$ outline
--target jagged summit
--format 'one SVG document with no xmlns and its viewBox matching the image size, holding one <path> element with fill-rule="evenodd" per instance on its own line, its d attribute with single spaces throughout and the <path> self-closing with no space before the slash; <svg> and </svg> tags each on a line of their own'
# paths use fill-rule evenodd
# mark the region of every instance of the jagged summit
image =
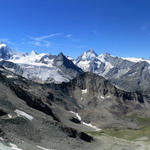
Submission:
<svg viewBox="0 0 150 150">
<path fill-rule="evenodd" d="M 93 50 L 95 49 L 91 48 L 85 52 L 89 53 L 94 54 L 97 56 L 97 53 Z"/>
<path fill-rule="evenodd" d="M 0 43 L 0 48 L 3 48 L 8 46 L 3 42 Z"/>
<path fill-rule="evenodd" d="M 106 52 L 105 51 L 102 55 L 106 56 L 104 57 L 112 56 L 110 53 Z"/>
<path fill-rule="evenodd" d="M 96 53 L 93 49 L 90 49 L 88 50 L 82 54 L 80 58 L 83 60 L 88 60 L 93 59 L 98 56 Z"/>
<path fill-rule="evenodd" d="M 1 42 L 0 45 L 0 59 L 5 59 L 6 60 L 10 59 L 13 55 L 14 51 L 10 48 L 3 42 Z"/>
</svg>

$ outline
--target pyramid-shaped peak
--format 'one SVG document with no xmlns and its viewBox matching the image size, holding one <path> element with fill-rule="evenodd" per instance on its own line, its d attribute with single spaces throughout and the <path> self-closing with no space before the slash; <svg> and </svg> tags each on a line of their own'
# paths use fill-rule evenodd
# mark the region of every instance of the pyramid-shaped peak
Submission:
<svg viewBox="0 0 150 150">
<path fill-rule="evenodd" d="M 64 56 L 63 52 L 61 52 L 57 55 L 63 57 L 64 57 Z"/>
<path fill-rule="evenodd" d="M 86 53 L 95 54 L 93 55 L 97 56 L 96 52 L 91 48 L 84 53 Z"/>
<path fill-rule="evenodd" d="M 64 55 L 61 51 L 56 58 L 57 59 L 62 60 L 67 59 L 65 55 Z"/>
</svg>

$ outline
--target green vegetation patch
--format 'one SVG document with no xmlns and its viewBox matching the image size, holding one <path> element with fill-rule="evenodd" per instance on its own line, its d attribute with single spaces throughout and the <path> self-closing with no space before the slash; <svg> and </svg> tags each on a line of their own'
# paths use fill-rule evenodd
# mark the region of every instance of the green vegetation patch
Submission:
<svg viewBox="0 0 150 150">
<path fill-rule="evenodd" d="M 133 121 L 138 123 L 141 127 L 150 126 L 150 118 L 145 118 L 147 117 L 138 116 L 137 114 L 133 114 L 129 116 L 127 116 L 127 117 L 133 120 Z"/>
<path fill-rule="evenodd" d="M 138 130 L 128 129 L 122 129 L 118 130 L 114 129 L 108 129 L 104 130 L 104 132 L 105 134 L 119 138 L 125 139 L 128 140 L 135 140 L 142 137 L 148 137 L 150 140 L 150 126 L 148 126 L 143 128 L 142 128 Z"/>
<path fill-rule="evenodd" d="M 105 129 L 101 131 L 92 131 L 87 133 L 91 135 L 94 136 L 98 136 L 107 135 L 123 139 L 130 140 L 135 140 L 142 137 L 148 137 L 150 140 L 150 126 L 146 126 L 148 127 L 145 127 L 141 129 L 137 130 L 129 129 Z"/>
<path fill-rule="evenodd" d="M 143 137 L 147 137 L 149 141 L 150 139 L 150 118 L 146 118 L 141 116 L 139 117 L 138 115 L 134 114 L 130 115 L 132 116 L 127 116 L 129 117 L 135 121 L 139 124 L 141 128 L 139 129 L 118 129 L 114 128 L 108 129 L 104 129 L 101 131 L 93 131 L 89 132 L 90 135 L 95 136 L 107 135 L 123 139 L 130 140 L 135 140 Z"/>
</svg>

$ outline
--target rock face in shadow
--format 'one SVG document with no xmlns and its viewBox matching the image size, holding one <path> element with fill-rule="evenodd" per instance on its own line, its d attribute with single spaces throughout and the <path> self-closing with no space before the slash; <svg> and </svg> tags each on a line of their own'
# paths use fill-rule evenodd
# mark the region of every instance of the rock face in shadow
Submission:
<svg viewBox="0 0 150 150">
<path fill-rule="evenodd" d="M 65 56 L 64 57 L 63 53 L 59 53 L 58 57 L 57 55 L 56 58 L 54 60 L 54 65 L 56 66 L 64 72 L 69 75 L 73 77 L 74 77 L 78 74 L 79 74 L 83 73 L 82 69 L 77 66 L 70 60 Z"/>
<path fill-rule="evenodd" d="M 72 128 L 61 127 L 64 132 L 66 132 L 69 137 L 77 138 L 78 137 L 83 140 L 87 142 L 92 142 L 93 141 L 93 137 L 92 137 L 84 132 L 79 132 L 76 130 Z"/>
<path fill-rule="evenodd" d="M 87 134 L 83 132 L 81 132 L 80 134 L 79 132 L 79 137 L 83 140 L 87 142 L 92 142 L 93 140 L 93 138 Z"/>
<path fill-rule="evenodd" d="M 28 106 L 43 112 L 53 117 L 54 120 L 58 121 L 63 120 L 58 113 L 53 111 L 53 109 L 57 110 L 60 106 L 63 110 L 78 112 L 84 122 L 95 125 L 102 128 L 113 127 L 125 128 L 123 127 L 131 128 L 138 128 L 136 122 L 130 120 L 128 116 L 129 114 L 136 113 L 140 115 L 147 115 L 143 112 L 149 113 L 149 96 L 144 94 L 140 92 L 128 92 L 121 90 L 117 88 L 104 78 L 95 74 L 91 73 L 83 73 L 79 75 L 74 79 L 67 83 L 57 84 L 39 84 L 18 76 L 17 78 L 7 78 L 7 70 L 5 75 L 5 73 L 1 73 L 1 81 L 5 83 L 9 88 L 14 91 L 17 96 L 26 102 Z M 72 120 L 74 123 L 78 120 Z"/>
<path fill-rule="evenodd" d="M 83 120 L 88 123 L 92 123 L 98 126 L 106 128 L 104 127 L 118 127 L 123 128 L 121 127 L 137 128 L 137 126 L 135 122 L 129 121 L 128 115 L 133 113 L 137 113 L 141 115 L 144 115 L 147 110 L 149 115 L 149 110 L 145 107 L 145 103 L 149 108 L 149 96 L 139 92 L 128 92 L 118 89 L 114 86 L 107 80 L 95 74 L 91 73 L 83 73 L 83 74 L 72 80 L 68 83 L 63 83 L 59 88 L 63 90 L 63 93 L 66 93 L 76 100 L 78 104 L 80 107 L 78 110 L 79 114 L 81 115 Z"/>
</svg>

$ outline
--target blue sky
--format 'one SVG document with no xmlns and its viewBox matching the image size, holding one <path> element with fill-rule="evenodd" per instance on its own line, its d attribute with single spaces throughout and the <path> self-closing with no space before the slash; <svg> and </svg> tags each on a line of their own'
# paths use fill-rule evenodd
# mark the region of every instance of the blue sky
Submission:
<svg viewBox="0 0 150 150">
<path fill-rule="evenodd" d="M 105 52 L 111 53 L 111 54 L 116 56 L 131 57 L 139 57 L 150 58 L 150 1 L 148 0 L 0 0 L 0 40 L 2 40 L 15 49 L 21 51 L 29 52 L 34 49 L 37 53 L 44 52 L 53 54 L 57 54 L 62 51 L 65 55 L 69 55 L 76 57 L 80 55 L 83 51 L 92 48 L 99 54 Z"/>
</svg>

